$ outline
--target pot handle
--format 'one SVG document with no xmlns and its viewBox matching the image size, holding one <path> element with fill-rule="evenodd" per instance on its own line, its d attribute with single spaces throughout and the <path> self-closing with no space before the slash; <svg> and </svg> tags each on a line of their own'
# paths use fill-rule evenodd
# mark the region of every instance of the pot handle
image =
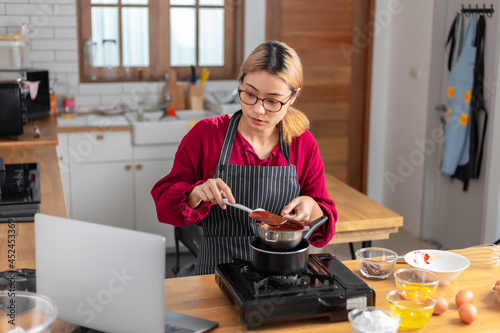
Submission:
<svg viewBox="0 0 500 333">
<path fill-rule="evenodd" d="M 309 239 L 309 238 L 316 229 L 322 225 L 328 220 L 328 216 L 325 215 L 315 220 L 310 223 L 306 225 L 309 226 L 309 230 L 305 231 L 303 234 L 303 239 Z"/>
</svg>

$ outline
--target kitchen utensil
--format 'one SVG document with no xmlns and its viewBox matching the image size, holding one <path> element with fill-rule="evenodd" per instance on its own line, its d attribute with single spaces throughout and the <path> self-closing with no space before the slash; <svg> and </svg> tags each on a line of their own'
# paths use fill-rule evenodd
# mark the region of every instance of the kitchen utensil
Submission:
<svg viewBox="0 0 500 333">
<path fill-rule="evenodd" d="M 202 86 L 208 79 L 210 75 L 210 71 L 205 68 L 203 68 L 201 73 L 200 76 L 200 85 Z"/>
<path fill-rule="evenodd" d="M 440 279 L 439 275 L 431 271 L 423 269 L 411 267 L 412 268 L 402 268 L 397 270 L 394 274 L 395 283 L 398 290 L 418 291 L 429 295 L 434 296 L 439 284 Z"/>
<path fill-rule="evenodd" d="M 186 108 L 184 96 L 184 87 L 181 85 L 177 84 L 177 78 L 176 71 L 174 70 L 170 70 L 169 75 L 170 75 L 170 79 L 168 85 L 171 96 L 170 107 L 172 107 L 177 110 L 182 110 Z"/>
<path fill-rule="evenodd" d="M 348 313 L 355 307 L 375 306 L 375 290 L 354 273 L 336 257 L 329 253 L 309 254 L 306 270 L 290 275 L 282 275 L 268 274 L 256 270 L 249 261 L 237 257 L 233 262 L 219 264 L 215 270 L 215 281 L 235 311 L 235 318 L 239 318 L 249 332 L 260 331 L 254 328 L 273 323 L 275 327 L 266 328 L 270 331 L 287 331 L 286 326 L 280 327 L 275 325 L 279 322 L 287 325 L 293 322 L 304 323 L 306 318 L 315 318 L 325 324 L 319 331 L 327 331 L 338 332 L 337 325 L 330 325 L 334 329 L 327 328 L 327 322 L 346 322 L 348 318 Z M 310 327 L 304 324 L 303 332 L 311 331 Z M 368 330 L 364 332 L 382 332 L 378 330 Z"/>
<path fill-rule="evenodd" d="M 409 266 L 426 269 L 438 274 L 441 279 L 439 285 L 445 285 L 459 276 L 463 270 L 465 270 L 470 264 L 467 258 L 459 254 L 451 252 L 431 249 L 424 249 L 410 252 L 405 255 L 404 259 Z"/>
<path fill-rule="evenodd" d="M 288 275 L 300 272 L 306 269 L 308 265 L 308 259 L 310 243 L 309 243 L 308 239 L 314 230 L 328 220 L 328 216 L 323 216 L 311 223 L 315 223 L 316 227 L 309 229 L 304 238 L 300 239 L 299 244 L 288 251 L 278 251 L 270 247 L 260 238 L 258 238 L 251 243 L 252 251 L 252 264 L 255 269 L 259 271 L 275 275 Z"/>
<path fill-rule="evenodd" d="M 299 245 L 290 251 L 276 251 L 266 246 L 259 237 L 251 243 L 252 251 L 252 264 L 255 269 L 262 272 L 274 275 L 285 275 L 283 276 L 294 274 L 302 271 L 306 269 L 308 264 L 308 257 L 310 244 L 307 239 L 302 239 Z"/>
<path fill-rule="evenodd" d="M 373 306 L 357 308 L 349 311 L 348 318 L 350 322 L 353 333 L 377 332 L 382 333 L 395 333 L 397 332 L 401 322 L 400 316 L 393 312 L 386 309 L 377 308 Z"/>
<path fill-rule="evenodd" d="M 355 254 L 360 271 L 366 278 L 375 279 L 385 279 L 393 272 L 397 257 L 397 253 L 389 249 L 374 247 L 360 248 Z"/>
<path fill-rule="evenodd" d="M 192 64 L 191 66 L 191 73 L 190 77 L 189 82 L 194 85 L 195 83 L 196 85 L 196 75 L 195 68 Z"/>
<path fill-rule="evenodd" d="M 324 216 L 308 224 L 305 224 L 299 221 L 292 220 L 288 220 L 284 223 L 280 225 L 274 225 L 262 224 L 258 226 L 259 230 L 259 236 L 264 244 L 273 250 L 286 251 L 295 248 L 300 243 L 302 239 L 308 239 L 317 228 L 326 222 L 327 218 L 328 217 Z M 254 212 L 258 214 L 262 212 Z M 250 216 L 254 214 L 253 212 Z"/>
<path fill-rule="evenodd" d="M 432 296 L 416 291 L 410 291 L 392 290 L 385 296 L 388 303 L 389 310 L 393 311 L 401 317 L 401 321 L 400 328 L 406 330 L 416 329 L 424 326 L 428 321 L 431 318 L 436 301 Z"/>
<path fill-rule="evenodd" d="M 261 222 L 263 222 L 270 225 L 280 225 L 286 222 L 287 220 L 275 214 L 268 212 L 261 208 L 256 208 L 258 209 L 253 210 L 243 205 L 239 204 L 231 204 L 227 198 L 223 198 L 224 203 L 225 203 L 230 206 L 243 210 L 249 213 L 250 215 L 249 216 L 257 219 Z M 265 214 L 262 214 L 258 212 L 265 212 Z M 251 215 L 253 214 L 254 216 Z"/>
<path fill-rule="evenodd" d="M 451 252 L 459 254 L 465 257 L 469 260 L 471 266 L 485 268 L 492 268 L 498 266 L 500 263 L 500 247 L 496 245 L 492 244 L 483 244 L 462 249 L 448 250 Z"/>
<path fill-rule="evenodd" d="M 500 247 L 496 245 L 492 244 L 483 244 L 461 249 L 447 250 L 450 252 L 456 253 L 461 255 L 465 257 L 469 260 L 471 266 L 485 268 L 494 268 L 500 264 Z M 404 256 L 398 256 L 398 259 L 396 263 L 405 263 Z"/>
<path fill-rule="evenodd" d="M 235 89 L 232 91 L 227 95 L 221 98 L 220 98 L 218 102 L 221 104 L 224 104 L 233 103 L 233 102 L 235 98 L 238 94 L 238 89 Z"/>
<path fill-rule="evenodd" d="M 40 332 L 50 332 L 54 321 L 57 317 L 58 311 L 57 307 L 54 301 L 43 295 L 29 292 L 13 291 L 0 291 L 0 312 L 3 314 L 0 317 L 0 326 L 3 332 L 25 332 L 29 333 Z"/>
</svg>

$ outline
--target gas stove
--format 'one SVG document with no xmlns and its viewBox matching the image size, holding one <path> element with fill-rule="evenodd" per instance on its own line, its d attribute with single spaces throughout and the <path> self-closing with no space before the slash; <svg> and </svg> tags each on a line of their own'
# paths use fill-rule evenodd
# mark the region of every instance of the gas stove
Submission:
<svg viewBox="0 0 500 333">
<path fill-rule="evenodd" d="M 349 269 L 332 254 L 310 254 L 308 260 L 308 269 L 297 274 L 282 276 L 274 276 L 260 272 L 254 269 L 251 262 L 239 259 L 235 259 L 233 263 L 218 264 L 215 274 L 215 279 L 221 290 L 239 316 L 242 324 L 247 326 L 249 330 L 269 322 L 283 321 L 326 316 L 333 322 L 346 321 L 349 310 L 362 307 L 375 305 L 375 291 Z"/>
</svg>

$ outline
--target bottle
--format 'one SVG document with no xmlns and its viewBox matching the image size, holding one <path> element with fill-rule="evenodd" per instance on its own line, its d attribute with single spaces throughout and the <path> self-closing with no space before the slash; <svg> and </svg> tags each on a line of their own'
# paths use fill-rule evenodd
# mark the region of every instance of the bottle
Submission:
<svg viewBox="0 0 500 333">
<path fill-rule="evenodd" d="M 50 95 L 50 112 L 52 116 L 56 116 L 57 114 L 56 99 L 54 90 L 50 89 L 49 91 Z"/>
</svg>

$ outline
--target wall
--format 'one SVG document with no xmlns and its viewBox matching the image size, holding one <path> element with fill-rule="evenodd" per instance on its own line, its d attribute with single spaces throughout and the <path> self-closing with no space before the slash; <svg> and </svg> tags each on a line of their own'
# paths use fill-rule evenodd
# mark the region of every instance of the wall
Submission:
<svg viewBox="0 0 500 333">
<path fill-rule="evenodd" d="M 0 34 L 15 34 L 23 23 L 27 23 L 31 29 L 29 36 L 30 44 L 28 48 L 30 60 L 27 67 L 34 67 L 50 70 L 51 85 L 55 91 L 59 108 L 61 106 L 63 97 L 69 94 L 75 96 L 77 111 L 86 111 L 96 108 L 102 109 L 115 107 L 120 104 L 135 106 L 138 94 L 146 97 L 146 105 L 156 105 L 160 102 L 162 82 L 102 83 L 92 83 L 80 84 L 78 74 L 77 20 L 75 0 L 0 0 Z M 260 0 L 245 1 L 245 26 L 244 55 L 248 54 L 260 43 L 264 41 L 265 29 L 265 0 Z M 206 90 L 231 90 L 235 88 L 236 81 L 225 81 L 213 82 L 209 81 L 206 86 Z"/>
<path fill-rule="evenodd" d="M 375 36 L 372 81 L 369 169 L 368 186 L 368 195 L 389 208 L 404 216 L 404 228 L 412 234 L 419 237 L 421 225 L 421 212 L 423 185 L 423 156 L 416 143 L 425 139 L 432 28 L 431 24 L 422 24 L 423 18 L 432 19 L 433 9 L 432 1 L 419 2 L 407 0 L 397 2 L 386 0 L 376 2 L 375 24 L 379 29 Z"/>
<path fill-rule="evenodd" d="M 435 107 L 445 102 L 446 75 L 442 70 L 446 60 L 444 44 L 452 17 L 463 4 L 482 5 L 482 1 L 445 1 L 379 0 L 376 7 L 377 13 L 387 12 L 392 3 L 399 3 L 402 9 L 390 16 L 389 24 L 384 25 L 375 37 L 371 111 L 368 195 L 377 201 L 403 215 L 405 219 L 404 228 L 414 235 L 436 240 L 446 248 L 461 247 L 486 242 L 492 242 L 500 238 L 500 216 L 499 203 L 500 181 L 500 117 L 495 115 L 500 95 L 497 89 L 500 72 L 498 58 L 500 37 L 497 32 L 498 13 L 487 20 L 486 63 L 486 103 L 489 114 L 489 120 L 483 167 L 480 179 L 471 182 L 468 192 L 462 192 L 462 183 L 458 181 L 452 182 L 442 177 L 439 171 L 442 147 L 433 135 L 437 129 L 441 129 L 440 116 Z M 420 70 L 420 77 L 411 77 L 412 68 Z M 500 1 L 492 0 L 495 11 L 500 5 Z"/>
</svg>

